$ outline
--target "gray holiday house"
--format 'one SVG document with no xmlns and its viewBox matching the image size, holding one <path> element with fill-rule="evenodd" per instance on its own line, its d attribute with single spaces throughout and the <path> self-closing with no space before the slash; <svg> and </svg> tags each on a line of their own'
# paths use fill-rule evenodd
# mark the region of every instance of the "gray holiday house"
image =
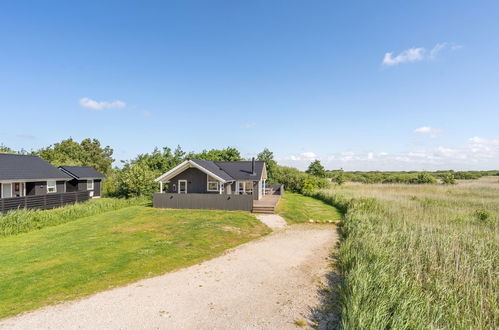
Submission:
<svg viewBox="0 0 499 330">
<path fill-rule="evenodd" d="M 153 202 L 154 207 L 204 209 L 256 210 L 265 204 L 265 211 L 273 211 L 282 190 L 281 186 L 271 185 L 266 184 L 267 177 L 265 161 L 237 161 L 223 162 L 194 159 L 189 159 L 154 180 L 160 184 L 160 192 L 155 194 Z"/>
<path fill-rule="evenodd" d="M 99 173 L 92 172 L 92 177 L 87 179 L 97 180 L 98 184 L 74 187 L 75 176 L 54 166 L 37 156 L 10 154 L 0 154 L 0 212 L 5 212 L 13 209 L 24 208 L 38 208 L 47 209 L 67 204 L 86 200 L 94 196 L 100 196 L 100 181 L 104 177 Z"/>
<path fill-rule="evenodd" d="M 59 169 L 65 173 L 72 177 L 72 179 L 66 183 L 66 192 L 85 191 L 90 191 L 90 196 L 95 198 L 101 196 L 102 185 L 102 181 L 105 177 L 105 176 L 93 168 L 86 166 L 60 166 Z"/>
</svg>

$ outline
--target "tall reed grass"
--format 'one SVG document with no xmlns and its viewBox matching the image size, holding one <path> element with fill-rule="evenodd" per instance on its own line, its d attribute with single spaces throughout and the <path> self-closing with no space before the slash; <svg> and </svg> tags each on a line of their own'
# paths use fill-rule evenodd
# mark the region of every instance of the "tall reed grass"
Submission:
<svg viewBox="0 0 499 330">
<path fill-rule="evenodd" d="M 85 217 L 94 215 L 135 205 L 145 205 L 149 200 L 139 198 L 131 199 L 102 198 L 100 199 L 93 199 L 83 203 L 75 204 L 49 210 L 31 210 L 23 209 L 11 211 L 5 214 L 0 214 L 0 236 L 8 236 L 40 229 L 44 227 L 57 225 Z"/>
<path fill-rule="evenodd" d="M 343 273 L 345 281 L 340 291 L 342 315 L 341 326 L 346 329 L 386 329 L 390 328 L 421 329 L 497 329 L 499 325 L 499 184 L 496 179 L 486 179 L 454 186 L 430 185 L 417 186 L 401 185 L 349 185 L 320 191 L 315 196 L 338 207 L 346 213 L 341 229 L 343 238 L 339 251 L 339 270 Z"/>
</svg>

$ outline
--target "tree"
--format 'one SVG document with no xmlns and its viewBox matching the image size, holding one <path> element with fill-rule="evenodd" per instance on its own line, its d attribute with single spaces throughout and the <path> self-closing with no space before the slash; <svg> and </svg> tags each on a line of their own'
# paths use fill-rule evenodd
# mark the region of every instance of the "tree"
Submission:
<svg viewBox="0 0 499 330">
<path fill-rule="evenodd" d="M 38 155 L 55 166 L 67 165 L 80 166 L 89 166 L 93 167 L 97 170 L 106 175 L 110 172 L 114 159 L 112 158 L 113 150 L 108 146 L 102 148 L 99 140 L 86 138 L 79 143 L 70 138 L 45 148 L 43 148 L 33 153 L 34 154 Z"/>
<path fill-rule="evenodd" d="M 138 163 L 134 164 L 126 164 L 124 168 L 116 173 L 116 183 L 117 195 L 125 197 L 130 197 L 149 196 L 157 189 L 157 185 L 154 181 L 156 174 L 144 163 Z"/>
<path fill-rule="evenodd" d="M 257 155 L 257 160 L 261 161 L 265 161 L 267 173 L 268 180 L 271 184 L 275 182 L 275 173 L 277 165 L 277 163 L 274 159 L 274 157 L 273 152 L 272 152 L 267 148 L 264 149 L 264 150 Z"/>
<path fill-rule="evenodd" d="M 314 176 L 322 178 L 326 177 L 326 172 L 324 167 L 319 160 L 314 160 L 309 166 L 306 172 L 307 173 Z"/>
<path fill-rule="evenodd" d="M 146 164 L 149 168 L 151 170 L 158 174 L 164 173 L 178 165 L 185 160 L 185 152 L 184 152 L 179 145 L 172 153 L 172 149 L 168 147 L 163 147 L 162 151 L 157 148 L 150 154 L 142 154 L 136 157 L 131 163 L 141 163 Z"/>
<path fill-rule="evenodd" d="M 7 153 L 12 154 L 16 152 L 12 149 L 4 145 L 5 144 L 0 144 L 0 153 Z"/>
<path fill-rule="evenodd" d="M 339 185 L 341 185 L 346 182 L 345 181 L 344 171 L 341 169 L 337 171 L 336 170 L 335 176 L 332 178 L 335 183 Z"/>
<path fill-rule="evenodd" d="M 228 147 L 224 149 L 218 149 L 204 150 L 200 153 L 196 153 L 192 152 L 188 154 L 186 158 L 193 158 L 205 160 L 216 161 L 238 161 L 242 160 L 240 153 L 236 148 Z"/>
</svg>

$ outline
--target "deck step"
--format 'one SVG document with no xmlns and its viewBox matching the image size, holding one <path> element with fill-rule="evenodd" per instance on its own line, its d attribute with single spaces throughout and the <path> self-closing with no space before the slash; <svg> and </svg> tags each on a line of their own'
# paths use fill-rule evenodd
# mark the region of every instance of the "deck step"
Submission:
<svg viewBox="0 0 499 330">
<path fill-rule="evenodd" d="M 255 213 L 267 213 L 271 214 L 275 212 L 275 207 L 269 206 L 254 206 L 252 210 Z"/>
</svg>

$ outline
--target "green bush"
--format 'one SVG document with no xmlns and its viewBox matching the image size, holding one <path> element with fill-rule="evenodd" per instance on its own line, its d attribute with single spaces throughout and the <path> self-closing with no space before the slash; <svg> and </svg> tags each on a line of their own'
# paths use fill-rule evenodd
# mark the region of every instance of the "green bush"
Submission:
<svg viewBox="0 0 499 330">
<path fill-rule="evenodd" d="M 446 175 L 442 178 L 442 183 L 445 184 L 456 184 L 456 181 L 454 175 L 451 173 L 450 173 Z"/>
<path fill-rule="evenodd" d="M 315 189 L 325 188 L 329 187 L 330 183 L 328 179 L 314 176 L 308 174 L 300 171 L 294 168 L 282 166 L 276 166 L 274 176 L 274 180 L 279 183 L 284 185 L 285 189 L 290 191 L 295 192 L 306 194 L 311 194 Z"/>
<path fill-rule="evenodd" d="M 72 221 L 81 218 L 98 214 L 131 206 L 145 204 L 149 201 L 146 199 L 118 199 L 103 198 L 99 199 L 93 199 L 86 202 L 66 206 L 50 210 L 29 210 L 23 209 L 11 211 L 3 215 L 0 215 L 0 236 L 4 236 L 13 235 L 43 228 L 48 226 L 52 226 Z"/>
</svg>

